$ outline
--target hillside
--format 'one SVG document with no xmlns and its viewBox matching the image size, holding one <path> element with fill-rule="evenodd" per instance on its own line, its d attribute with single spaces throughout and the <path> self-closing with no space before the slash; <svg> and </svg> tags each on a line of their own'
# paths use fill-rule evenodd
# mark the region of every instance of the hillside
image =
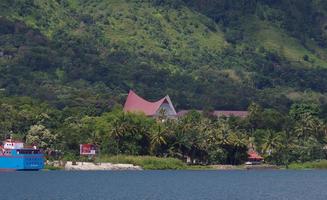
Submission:
<svg viewBox="0 0 327 200">
<path fill-rule="evenodd" d="M 150 99 L 156 99 L 165 94 L 169 94 L 179 109 L 246 109 L 252 100 L 266 107 L 272 107 L 284 111 L 294 102 L 307 102 L 319 104 L 324 108 L 327 103 L 327 27 L 327 4 L 322 0 L 257 1 L 191 0 L 150 0 L 146 1 L 128 0 L 33 0 L 2 0 L 0 4 L 0 88 L 4 101 L 16 102 L 19 97 L 27 96 L 35 101 L 48 104 L 53 109 L 68 109 L 70 114 L 76 112 L 94 115 L 104 112 L 117 103 L 122 104 L 130 88 Z"/>
</svg>

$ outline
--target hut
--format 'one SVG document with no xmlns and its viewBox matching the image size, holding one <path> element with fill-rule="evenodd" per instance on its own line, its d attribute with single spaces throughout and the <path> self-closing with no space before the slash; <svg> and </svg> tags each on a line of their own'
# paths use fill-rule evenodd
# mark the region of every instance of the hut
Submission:
<svg viewBox="0 0 327 200">
<path fill-rule="evenodd" d="M 262 156 L 259 155 L 256 151 L 252 150 L 251 149 L 248 153 L 248 162 L 247 160 L 246 164 L 251 165 L 261 164 L 263 161 L 264 160 Z"/>
</svg>

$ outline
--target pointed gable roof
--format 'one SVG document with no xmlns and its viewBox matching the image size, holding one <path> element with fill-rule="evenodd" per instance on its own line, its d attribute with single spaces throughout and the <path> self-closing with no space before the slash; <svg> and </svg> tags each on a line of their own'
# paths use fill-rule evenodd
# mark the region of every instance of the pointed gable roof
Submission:
<svg viewBox="0 0 327 200">
<path fill-rule="evenodd" d="M 157 114 L 157 112 L 162 104 L 167 102 L 175 114 L 176 116 L 176 112 L 168 95 L 161 99 L 155 102 L 150 102 L 137 95 L 134 91 L 130 90 L 126 101 L 124 107 L 124 111 L 127 112 L 142 112 L 146 115 L 149 116 L 153 116 Z"/>
</svg>

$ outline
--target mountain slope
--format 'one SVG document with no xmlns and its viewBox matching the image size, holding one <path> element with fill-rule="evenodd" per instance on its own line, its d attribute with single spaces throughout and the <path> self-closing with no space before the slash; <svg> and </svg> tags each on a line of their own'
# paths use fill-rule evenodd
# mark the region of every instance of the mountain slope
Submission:
<svg viewBox="0 0 327 200">
<path fill-rule="evenodd" d="M 324 1 L 287 1 L 291 4 L 280 1 L 234 1 L 194 0 L 190 1 L 152 0 L 147 1 L 87 0 L 33 0 L 6 0 L 0 2 L 0 68 L 1 76 L 0 85 L 6 96 L 27 96 L 47 102 L 58 108 L 76 108 L 92 114 L 101 112 L 116 103 L 122 103 L 128 90 L 132 88 L 145 97 L 155 99 L 167 93 L 171 96 L 178 108 L 216 109 L 245 109 L 251 101 L 258 102 L 264 106 L 285 109 L 294 101 L 307 101 L 326 105 L 327 77 L 327 33 L 325 27 L 327 23 L 326 6 Z M 312 99 L 312 94 L 318 97 Z"/>
</svg>

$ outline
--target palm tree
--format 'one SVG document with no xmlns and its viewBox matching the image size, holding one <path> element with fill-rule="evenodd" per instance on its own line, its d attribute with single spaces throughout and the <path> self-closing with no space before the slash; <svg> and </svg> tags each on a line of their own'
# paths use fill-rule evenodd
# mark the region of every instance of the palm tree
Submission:
<svg viewBox="0 0 327 200">
<path fill-rule="evenodd" d="M 163 145 L 167 144 L 166 139 L 168 133 L 166 127 L 165 128 L 164 124 L 156 124 L 152 130 L 150 136 L 150 142 L 151 148 L 150 148 L 152 153 L 154 153 L 159 148 Z"/>
<path fill-rule="evenodd" d="M 175 138 L 174 136 L 175 141 L 172 146 L 174 147 L 169 150 L 173 150 L 173 154 L 174 153 L 182 154 L 182 157 L 188 156 L 193 164 L 193 162 L 196 156 L 199 160 L 203 161 L 203 155 L 207 146 L 205 139 L 205 133 L 208 128 L 206 124 L 200 116 L 198 116 L 198 113 L 193 113 L 190 115 L 185 117 L 177 122 L 177 126 L 175 132 Z"/>
<path fill-rule="evenodd" d="M 268 153 L 268 157 L 269 156 L 276 151 L 279 146 L 280 148 L 281 143 L 281 139 L 280 135 L 269 129 L 263 139 L 262 149 L 264 153 Z"/>
<path fill-rule="evenodd" d="M 235 130 L 230 130 L 230 132 L 227 139 L 228 140 L 228 144 L 227 146 L 232 154 L 230 154 L 230 161 L 232 161 L 232 164 L 239 164 L 247 159 L 248 141 L 246 135 L 239 131 Z"/>
<path fill-rule="evenodd" d="M 216 145 L 229 145 L 230 143 L 229 139 L 229 135 L 232 131 L 229 125 L 226 120 L 219 120 L 214 126 L 212 129 L 212 134 L 209 135 L 210 140 Z"/>
<path fill-rule="evenodd" d="M 305 137 L 306 139 L 308 135 L 310 135 L 311 130 L 312 132 L 311 128 L 306 126 L 307 125 L 302 122 L 297 122 L 294 128 L 294 132 L 296 133 L 298 139 L 303 139 L 304 141 Z"/>
<path fill-rule="evenodd" d="M 309 113 L 304 113 L 303 115 L 302 113 L 300 120 L 296 123 L 295 128 L 295 133 L 296 133 L 298 138 L 301 139 L 305 140 L 311 136 L 318 137 L 320 136 L 323 131 L 323 125 L 321 121 L 316 117 L 312 115 Z"/>
<path fill-rule="evenodd" d="M 281 158 L 281 163 L 284 164 L 287 169 L 290 162 L 291 156 L 290 158 L 293 149 L 295 149 L 295 140 L 296 138 L 292 133 L 290 129 L 285 129 L 284 131 L 280 132 L 280 136 L 281 142 L 280 146 Z"/>
<path fill-rule="evenodd" d="M 230 144 L 235 147 L 237 148 L 241 148 L 247 146 L 248 142 L 248 141 L 245 136 L 246 135 L 244 135 L 240 132 L 231 132 L 228 137 L 229 144 Z"/>
<path fill-rule="evenodd" d="M 179 157 L 182 159 L 183 159 L 187 153 L 187 149 L 189 149 L 188 138 L 187 138 L 185 133 L 186 133 L 185 129 L 183 129 L 177 124 L 178 125 L 174 128 L 176 129 L 172 131 L 174 133 L 170 136 L 172 136 L 172 141 L 173 141 L 168 150 L 170 155 Z"/>
<path fill-rule="evenodd" d="M 114 138 L 112 139 L 116 140 L 116 156 L 117 154 L 117 157 L 120 152 L 120 148 L 121 138 L 129 131 L 133 133 L 135 128 L 129 123 L 127 116 L 123 113 L 122 114 L 115 118 L 113 122 L 112 123 L 111 128 L 109 132 L 109 137 Z M 117 158 L 118 160 L 118 157 Z"/>
</svg>

